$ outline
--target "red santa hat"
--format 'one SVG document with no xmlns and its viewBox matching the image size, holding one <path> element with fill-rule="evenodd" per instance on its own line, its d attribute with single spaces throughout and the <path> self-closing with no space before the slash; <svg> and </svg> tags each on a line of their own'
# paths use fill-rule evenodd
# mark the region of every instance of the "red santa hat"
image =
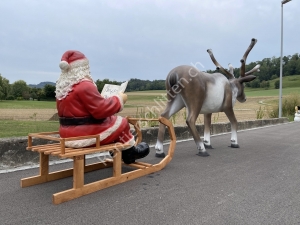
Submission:
<svg viewBox="0 0 300 225">
<path fill-rule="evenodd" d="M 60 67 L 62 71 L 66 71 L 70 69 L 70 68 L 82 66 L 86 66 L 88 64 L 88 60 L 83 53 L 80 52 L 75 50 L 67 50 L 63 55 L 61 59 L 61 63 L 60 61 L 59 66 Z"/>
<path fill-rule="evenodd" d="M 56 98 L 60 100 L 66 97 L 71 90 L 72 92 L 72 87 L 73 85 L 78 83 L 85 79 L 87 79 L 91 81 L 95 84 L 90 74 L 90 69 L 88 60 L 83 53 L 73 50 L 67 50 L 63 55 L 59 64 L 59 66 L 61 69 L 61 74 L 59 78 L 56 83 Z"/>
</svg>

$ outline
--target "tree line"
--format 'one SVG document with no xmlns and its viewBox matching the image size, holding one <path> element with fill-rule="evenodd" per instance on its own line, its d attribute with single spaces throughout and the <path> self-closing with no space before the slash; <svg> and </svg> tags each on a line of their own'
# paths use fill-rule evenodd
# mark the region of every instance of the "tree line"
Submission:
<svg viewBox="0 0 300 225">
<path fill-rule="evenodd" d="M 134 79 L 136 78 L 129 80 L 126 90 L 126 92 L 138 91 L 153 90 L 164 90 L 165 88 L 165 80 L 152 80 L 154 81 L 146 80 Z M 99 80 L 99 79 L 95 81 L 96 84 L 99 92 L 101 92 L 105 84 L 112 84 L 119 85 L 124 82 L 110 81 L 109 79 Z"/>
<path fill-rule="evenodd" d="M 42 88 L 31 87 L 27 85 L 27 83 L 23 80 L 19 80 L 11 84 L 10 85 L 9 80 L 4 77 L 0 74 L 0 100 L 27 100 L 32 99 L 41 100 L 54 100 L 55 98 L 55 86 L 48 84 L 47 84 Z"/>
<path fill-rule="evenodd" d="M 36 100 L 55 100 L 55 86 L 50 84 L 46 84 L 43 88 L 32 87 L 28 86 L 24 80 L 19 80 L 11 84 L 10 85 L 9 80 L 4 77 L 0 74 L 0 100 L 31 100 L 29 99 Z M 153 90 L 165 90 L 165 80 L 154 80 L 154 81 L 135 79 L 130 79 L 126 88 L 126 92 L 134 91 Z M 124 82 L 113 81 L 106 79 L 101 80 L 97 79 L 95 83 L 99 92 L 101 92 L 105 84 L 112 84 L 119 85 Z"/>
<path fill-rule="evenodd" d="M 42 100 L 55 100 L 55 86 L 47 84 L 42 88 L 31 87 L 23 80 L 19 80 L 11 84 L 8 79 L 4 77 L 0 73 L 0 100 L 27 100 L 31 99 Z M 246 83 L 246 86 L 253 88 L 267 88 L 271 87 L 269 81 L 278 78 L 280 75 L 280 57 L 273 57 L 271 58 L 265 58 L 260 61 L 252 62 L 246 65 L 246 71 L 250 70 L 258 64 L 260 64 L 260 72 L 256 72 L 257 79 L 253 80 L 252 82 Z M 129 80 L 126 92 L 136 91 L 157 90 L 165 90 L 165 80 L 142 80 L 133 78 Z M 283 57 L 283 76 L 287 76 L 300 75 L 300 54 L 296 53 L 296 54 Z M 95 82 L 100 93 L 101 92 L 105 84 L 112 84 L 119 85 L 123 82 L 112 81 L 108 79 L 99 80 L 98 78 Z M 234 74 L 237 78 L 239 75 L 240 69 L 235 67 Z M 277 81 L 274 88 L 279 88 L 279 81 Z M 205 72 L 212 73 L 216 72 L 218 71 L 208 70 Z"/>
<path fill-rule="evenodd" d="M 264 59 L 260 61 L 252 62 L 246 65 L 246 71 L 250 70 L 258 64 L 260 64 L 260 72 L 256 72 L 255 74 L 257 78 L 251 82 L 247 83 L 246 84 L 247 87 L 256 88 L 267 88 L 271 87 L 269 81 L 278 78 L 280 75 L 280 57 L 274 57 L 270 58 L 264 58 Z M 282 58 L 283 70 L 283 76 L 287 76 L 300 75 L 300 54 L 296 53 L 297 54 L 285 56 Z M 240 68 L 236 68 L 235 67 L 234 72 L 235 77 L 238 77 L 240 73 Z M 274 88 L 279 88 L 279 81 L 277 81 Z M 217 72 L 215 71 L 207 71 L 210 72 Z"/>
</svg>

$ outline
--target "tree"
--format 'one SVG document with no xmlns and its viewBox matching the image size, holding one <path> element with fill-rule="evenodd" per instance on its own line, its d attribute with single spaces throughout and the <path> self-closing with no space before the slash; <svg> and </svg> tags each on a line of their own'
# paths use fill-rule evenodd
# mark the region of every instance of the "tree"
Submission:
<svg viewBox="0 0 300 225">
<path fill-rule="evenodd" d="M 9 82 L 10 81 L 5 78 L 1 76 L 1 73 L 0 76 L 0 100 L 6 99 L 8 96 L 10 88 Z"/>
<path fill-rule="evenodd" d="M 280 70 L 280 57 L 276 58 L 274 57 L 273 56 L 271 60 L 270 71 L 270 78 L 271 80 L 273 76 L 277 74 L 277 78 L 279 76 Z"/>
<path fill-rule="evenodd" d="M 11 85 L 11 91 L 12 95 L 16 98 L 21 97 L 23 97 L 23 93 L 29 93 L 29 88 L 26 83 L 26 82 L 22 80 L 19 80 L 15 82 Z"/>
<path fill-rule="evenodd" d="M 97 79 L 95 83 L 99 92 L 101 93 L 104 86 L 106 84 L 120 85 L 122 82 L 112 81 L 108 80 L 110 79 L 105 79 L 101 81 L 102 80 Z"/>
<path fill-rule="evenodd" d="M 104 82 L 98 79 L 97 81 L 96 79 L 96 83 L 95 81 L 98 90 L 100 94 L 105 84 Z"/>
<path fill-rule="evenodd" d="M 38 88 L 34 87 L 30 89 L 30 96 L 33 100 L 34 99 L 40 100 L 40 96 L 41 98 L 40 94 L 42 90 L 40 89 L 42 88 Z"/>
<path fill-rule="evenodd" d="M 296 75 L 300 75 L 300 60 L 298 60 L 296 68 Z"/>
<path fill-rule="evenodd" d="M 34 92 L 30 94 L 30 96 L 34 101 L 34 99 L 38 99 L 38 97 L 37 93 Z"/>
<path fill-rule="evenodd" d="M 279 77 L 276 75 L 272 75 L 271 80 L 273 80 Z"/>
<path fill-rule="evenodd" d="M 30 95 L 29 90 L 27 91 L 23 91 L 22 96 L 23 99 L 28 100 L 30 99 Z"/>
<path fill-rule="evenodd" d="M 0 85 L 0 100 L 1 100 L 5 99 L 5 95 L 4 95 L 2 87 Z"/>
<path fill-rule="evenodd" d="M 127 87 L 126 91 L 136 91 L 153 90 L 164 90 L 165 88 L 165 80 L 156 80 L 152 81 L 146 80 L 134 79 L 130 79 L 130 80 Z"/>
<path fill-rule="evenodd" d="M 46 98 L 49 99 L 55 99 L 55 93 L 56 87 L 52 85 L 48 84 L 47 83 L 44 87 L 44 93 Z"/>
<path fill-rule="evenodd" d="M 279 89 L 280 81 L 278 80 L 276 80 L 274 84 L 275 89 Z"/>
<path fill-rule="evenodd" d="M 44 90 L 40 88 L 38 88 L 37 94 L 37 98 L 39 102 L 41 99 L 45 99 L 46 98 L 45 95 Z"/>
<path fill-rule="evenodd" d="M 286 76 L 290 75 L 290 76 L 294 75 L 298 75 L 300 71 L 298 69 L 298 64 L 300 64 L 300 62 L 299 55 L 297 53 L 292 56 L 291 56 L 289 61 L 284 65 L 284 72 L 283 70 L 284 74 L 282 75 Z"/>
<path fill-rule="evenodd" d="M 260 83 L 259 79 L 256 79 L 251 82 L 250 83 L 251 87 L 254 88 L 259 88 L 260 87 Z"/>
<path fill-rule="evenodd" d="M 264 81 L 264 80 L 260 83 L 260 87 L 263 88 L 267 89 L 271 86 L 270 85 L 269 81 Z"/>
</svg>

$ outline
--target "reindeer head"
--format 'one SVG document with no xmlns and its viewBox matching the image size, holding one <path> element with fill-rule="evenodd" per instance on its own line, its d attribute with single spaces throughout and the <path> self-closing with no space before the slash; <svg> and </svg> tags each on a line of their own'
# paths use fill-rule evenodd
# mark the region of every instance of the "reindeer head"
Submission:
<svg viewBox="0 0 300 225">
<path fill-rule="evenodd" d="M 259 66 L 259 64 L 254 67 L 254 68 L 247 72 L 245 72 L 245 69 L 246 59 L 249 53 L 252 49 L 256 43 L 257 41 L 256 39 L 252 38 L 251 42 L 248 48 L 244 54 L 242 59 L 240 60 L 241 64 L 240 72 L 240 76 L 239 78 L 235 78 L 234 74 L 234 70 L 233 66 L 229 63 L 229 71 L 223 68 L 216 60 L 213 54 L 211 49 L 206 50 L 209 54 L 213 62 L 217 67 L 217 70 L 221 70 L 225 75 L 228 79 L 232 87 L 233 92 L 236 94 L 236 99 L 240 102 L 244 102 L 246 101 L 246 97 L 244 91 L 244 82 L 249 82 L 255 79 L 257 77 L 251 74 L 255 73 L 253 72 L 259 71 L 260 64 Z"/>
</svg>

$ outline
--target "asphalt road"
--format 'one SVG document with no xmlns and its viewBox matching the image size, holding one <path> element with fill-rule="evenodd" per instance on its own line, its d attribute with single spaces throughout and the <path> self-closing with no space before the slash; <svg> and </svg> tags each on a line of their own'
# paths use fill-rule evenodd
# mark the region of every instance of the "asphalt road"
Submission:
<svg viewBox="0 0 300 225">
<path fill-rule="evenodd" d="M 211 224 L 215 225 L 222 224 L 247 224 L 251 225 L 260 224 L 282 225 L 287 224 L 300 224 L 300 123 L 294 122 L 285 124 L 238 132 L 238 137 L 240 148 L 236 149 L 228 147 L 230 143 L 230 134 L 219 135 L 212 137 L 212 144 L 215 149 L 209 150 L 210 157 L 198 157 L 193 140 L 177 143 L 173 160 L 162 170 L 156 173 L 84 196 L 74 200 L 57 205 L 52 204 L 52 194 L 72 187 L 72 177 L 26 188 L 20 188 L 20 179 L 37 174 L 38 169 L 32 169 L 0 174 L 0 224 L 31 224 L 128 224 L 132 225 L 153 224 Z M 86 174 L 86 181 L 92 182 L 95 178 L 111 171 L 96 171 Z M 146 158 L 149 162 L 156 161 L 153 148 L 151 154 Z M 68 166 L 67 164 L 52 166 L 53 169 Z"/>
</svg>

